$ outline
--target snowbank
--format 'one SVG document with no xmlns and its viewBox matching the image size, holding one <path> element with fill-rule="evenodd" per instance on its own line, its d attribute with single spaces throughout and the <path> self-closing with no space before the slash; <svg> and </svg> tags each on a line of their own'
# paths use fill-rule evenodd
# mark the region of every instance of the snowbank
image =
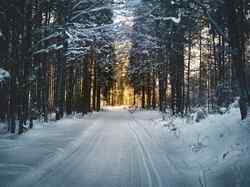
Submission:
<svg viewBox="0 0 250 187">
<path fill-rule="evenodd" d="M 202 186 L 218 186 L 228 184 L 232 186 L 239 184 L 249 184 L 247 173 L 250 173 L 250 166 L 249 162 L 250 158 L 250 127 L 244 123 L 241 122 L 239 109 L 233 107 L 223 115 L 217 114 L 209 115 L 204 119 L 198 123 L 192 118 L 172 118 L 170 117 L 166 120 L 162 120 L 162 116 L 157 112 L 138 112 L 134 114 L 135 118 L 142 124 L 147 119 L 152 122 L 146 124 L 144 123 L 147 130 L 162 146 L 169 158 L 180 161 L 180 165 L 175 167 L 182 168 L 183 173 L 188 174 L 192 177 L 198 175 Z M 209 184 L 205 182 L 209 180 Z"/>
</svg>

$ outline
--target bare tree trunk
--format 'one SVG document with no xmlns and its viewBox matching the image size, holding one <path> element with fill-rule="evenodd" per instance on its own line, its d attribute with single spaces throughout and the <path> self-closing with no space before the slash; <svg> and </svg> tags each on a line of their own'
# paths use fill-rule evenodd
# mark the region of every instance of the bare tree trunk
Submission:
<svg viewBox="0 0 250 187">
<path fill-rule="evenodd" d="M 241 11 L 240 6 L 242 3 L 242 1 L 227 0 L 225 3 L 227 13 L 228 29 L 230 41 L 232 59 L 233 67 L 234 67 L 238 82 L 239 86 L 240 94 L 240 104 L 241 116 L 244 120 L 247 116 L 248 111 L 247 107 L 250 107 L 250 98 L 249 91 L 247 87 L 247 83 L 245 71 L 245 66 L 244 62 L 243 57 L 244 56 L 242 46 L 242 42 L 246 42 L 244 40 L 244 36 L 242 32 L 242 26 L 243 26 L 241 22 L 243 18 L 240 14 Z"/>
<path fill-rule="evenodd" d="M 189 36 L 188 51 L 188 63 L 187 67 L 188 65 L 187 69 L 188 67 L 187 72 L 187 87 L 186 102 L 186 112 L 190 112 L 190 72 L 191 58 L 191 54 L 192 50 L 191 52 L 192 44 L 191 31 L 189 31 Z"/>
</svg>

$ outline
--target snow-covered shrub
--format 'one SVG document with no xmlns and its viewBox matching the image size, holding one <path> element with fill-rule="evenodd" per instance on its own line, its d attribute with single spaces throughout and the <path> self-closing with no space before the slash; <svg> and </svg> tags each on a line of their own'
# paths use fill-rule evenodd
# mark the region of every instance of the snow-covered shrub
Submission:
<svg viewBox="0 0 250 187">
<path fill-rule="evenodd" d="M 167 110 L 166 108 L 165 112 L 162 113 L 162 119 L 163 121 L 168 120 L 170 120 L 172 118 L 170 110 Z"/>
<path fill-rule="evenodd" d="M 216 88 L 216 92 L 215 94 L 216 98 L 216 102 L 219 108 L 222 107 L 227 107 L 225 108 L 229 107 L 229 106 L 233 100 L 233 94 L 229 81 L 220 81 L 217 86 Z"/>
<path fill-rule="evenodd" d="M 194 116 L 190 114 L 189 114 L 185 116 L 185 120 L 186 124 L 193 124 L 194 122 Z"/>
<path fill-rule="evenodd" d="M 6 123 L 0 123 L 0 134 L 3 134 L 7 132 L 8 131 L 8 127 Z"/>
<path fill-rule="evenodd" d="M 236 97 L 235 101 L 232 103 L 231 103 L 229 107 L 230 109 L 235 108 L 239 108 L 239 97 Z"/>
<path fill-rule="evenodd" d="M 222 114 L 226 114 L 224 113 L 228 112 L 229 108 L 224 107 L 220 107 L 218 110 L 219 113 Z"/>
<path fill-rule="evenodd" d="M 195 122 L 199 122 L 207 117 L 207 113 L 205 109 L 201 108 L 199 108 L 198 111 L 197 111 L 193 114 L 193 118 Z"/>
<path fill-rule="evenodd" d="M 0 81 L 4 80 L 10 77 L 10 73 L 7 71 L 1 68 L 0 69 Z"/>
<path fill-rule="evenodd" d="M 129 112 L 132 113 L 136 112 L 138 109 L 138 107 L 136 106 L 129 106 L 128 109 Z"/>
</svg>

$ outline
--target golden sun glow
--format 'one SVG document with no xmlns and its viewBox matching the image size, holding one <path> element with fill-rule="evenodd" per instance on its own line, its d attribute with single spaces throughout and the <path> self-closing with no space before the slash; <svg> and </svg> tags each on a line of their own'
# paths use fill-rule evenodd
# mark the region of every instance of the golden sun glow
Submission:
<svg viewBox="0 0 250 187">
<path fill-rule="evenodd" d="M 129 51 L 131 47 L 131 43 L 128 41 L 124 43 L 115 43 L 116 57 L 115 61 L 116 59 L 115 76 L 115 80 L 113 84 L 112 94 L 112 105 L 132 105 L 133 103 L 133 89 L 130 87 L 128 79 L 128 75 L 127 69 L 129 61 L 128 56 L 129 58 Z"/>
</svg>

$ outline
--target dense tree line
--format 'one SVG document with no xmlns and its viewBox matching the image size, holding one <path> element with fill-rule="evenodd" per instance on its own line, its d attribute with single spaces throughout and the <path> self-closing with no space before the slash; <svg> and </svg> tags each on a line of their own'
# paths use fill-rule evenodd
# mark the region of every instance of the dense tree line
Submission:
<svg viewBox="0 0 250 187">
<path fill-rule="evenodd" d="M 48 122 L 50 114 L 54 113 L 57 120 L 61 119 L 65 113 L 70 114 L 77 112 L 85 114 L 94 110 L 99 111 L 101 107 L 101 102 L 105 100 L 107 104 L 115 104 L 113 94 L 117 85 L 123 88 L 127 81 L 122 72 L 119 76 L 114 76 L 116 70 L 119 66 L 124 71 L 125 65 L 118 62 L 123 60 L 116 56 L 115 45 L 116 41 L 125 38 L 130 40 L 132 44 L 129 54 L 128 74 L 129 82 L 134 91 L 134 104 L 140 104 L 142 108 L 155 108 L 159 106 L 160 111 L 165 112 L 167 108 L 171 109 L 173 115 L 189 113 L 193 107 L 206 107 L 211 111 L 218 111 L 220 107 L 228 107 L 235 97 L 240 96 L 239 100 L 242 118 L 246 118 L 250 108 L 249 59 L 250 7 L 248 0 L 188 0 L 184 1 L 174 0 L 142 0 L 141 4 L 134 13 L 133 30 L 120 32 L 124 28 L 113 23 L 113 14 L 114 2 L 110 0 L 50 0 L 0 0 L 0 114 L 1 121 L 8 122 L 9 131 L 14 133 L 18 125 L 18 132 L 22 133 L 25 128 L 32 128 L 34 119 L 41 119 Z M 123 80 L 114 80 L 120 76 Z M 118 2 L 118 7 L 123 7 Z M 122 55 L 126 58 L 127 54 Z"/>
<path fill-rule="evenodd" d="M 183 114 L 190 111 L 193 106 L 208 107 L 209 110 L 214 111 L 221 107 L 228 107 L 235 96 L 240 96 L 240 106 L 242 119 L 246 118 L 250 101 L 249 88 L 249 61 L 246 50 L 249 45 L 250 20 L 249 17 L 250 5 L 248 0 L 240 0 L 236 1 L 232 0 L 219 1 L 201 0 L 174 1 L 162 0 L 144 0 L 143 5 L 137 11 L 134 27 L 136 33 L 133 39 L 133 47 L 130 54 L 129 75 L 130 81 L 135 90 L 135 94 L 139 95 L 141 99 L 140 103 L 143 108 L 155 108 L 157 102 L 161 111 L 165 111 L 169 107 L 173 114 Z M 156 93 L 158 95 L 157 100 L 155 98 Z"/>
<path fill-rule="evenodd" d="M 52 1 L 44 0 L 10 0 L 10 1 L 0 0 L 0 61 L 1 73 L 9 76 L 1 75 L 0 89 L 1 99 L 1 105 L 0 114 L 1 120 L 9 123 L 9 131 L 15 133 L 17 125 L 19 134 L 23 132 L 25 128 L 32 128 L 34 119 L 42 119 L 46 122 L 50 113 L 56 113 L 57 120 L 63 117 L 64 113 L 70 114 L 74 112 L 82 112 L 83 114 L 94 110 L 100 110 L 101 94 L 107 92 L 109 82 L 112 81 L 112 74 L 113 68 L 111 63 L 113 50 L 111 37 L 106 33 L 104 25 L 112 23 L 112 13 L 110 9 L 110 1 L 106 1 L 56 0 Z"/>
</svg>

